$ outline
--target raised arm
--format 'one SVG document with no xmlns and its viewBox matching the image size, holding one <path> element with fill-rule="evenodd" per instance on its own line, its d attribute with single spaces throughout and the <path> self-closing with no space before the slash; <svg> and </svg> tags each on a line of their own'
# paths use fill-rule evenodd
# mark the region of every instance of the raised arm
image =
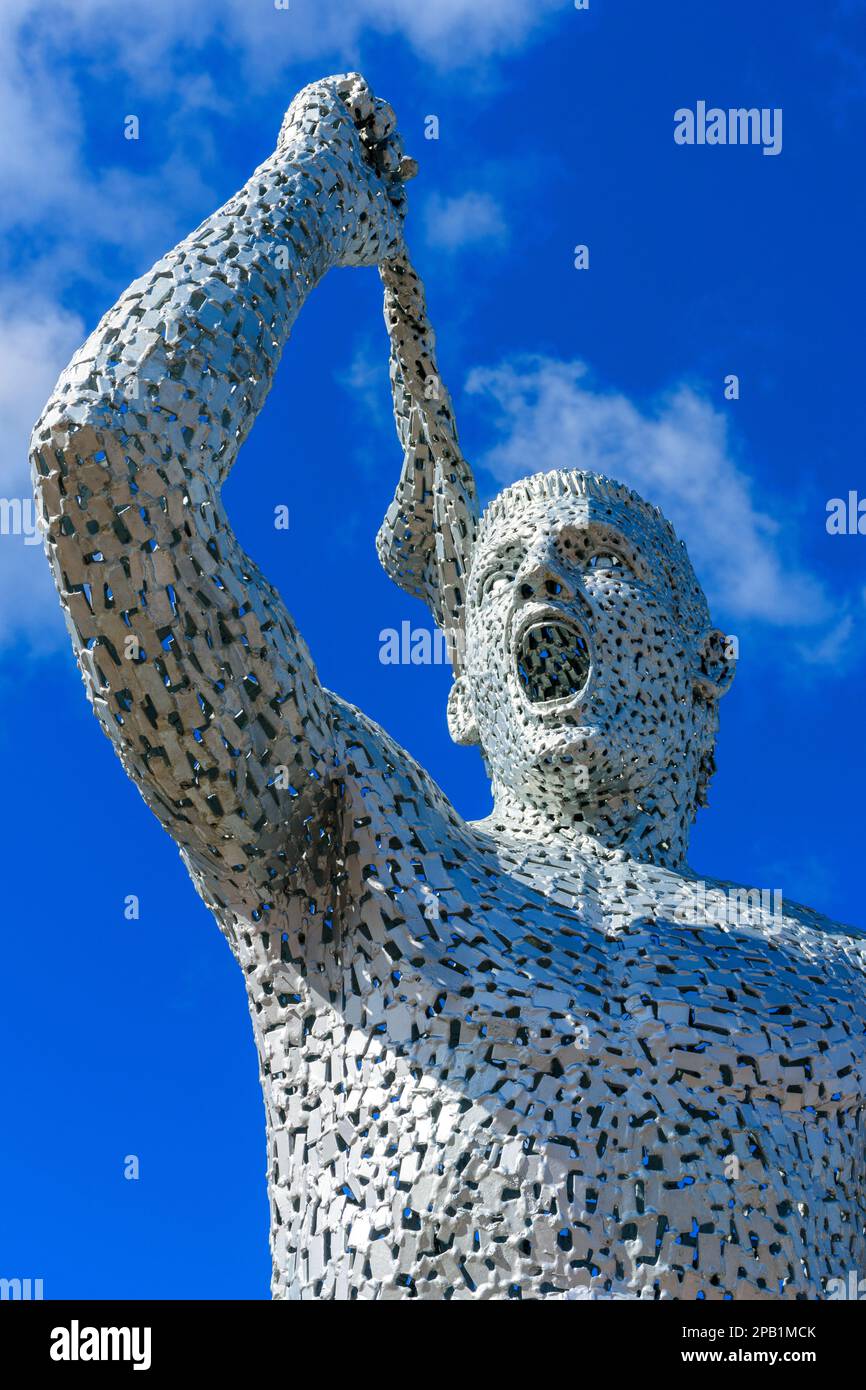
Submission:
<svg viewBox="0 0 866 1390">
<path fill-rule="evenodd" d="M 288 874 L 327 798 L 333 759 L 329 704 L 306 648 L 277 594 L 238 544 L 222 506 L 220 489 L 267 395 L 289 331 L 308 293 L 332 265 L 373 265 L 400 249 L 405 198 L 401 181 L 413 171 L 392 134 L 393 114 L 354 73 L 309 86 L 293 100 L 274 152 L 234 197 L 123 294 L 64 371 L 32 435 L 32 466 L 50 561 L 87 693 L 128 774 L 197 869 L 231 895 L 273 880 L 283 860 Z"/>
<path fill-rule="evenodd" d="M 384 314 L 390 340 L 390 374 L 396 426 L 404 457 L 398 486 L 377 537 L 377 550 L 385 571 L 405 591 L 424 600 L 448 639 L 450 659 L 457 675 L 463 664 L 461 635 L 466 582 L 477 526 L 477 492 L 473 473 L 460 448 L 451 398 L 439 375 L 433 330 L 429 320 L 423 286 L 405 251 L 379 267 L 384 287 Z"/>
</svg>

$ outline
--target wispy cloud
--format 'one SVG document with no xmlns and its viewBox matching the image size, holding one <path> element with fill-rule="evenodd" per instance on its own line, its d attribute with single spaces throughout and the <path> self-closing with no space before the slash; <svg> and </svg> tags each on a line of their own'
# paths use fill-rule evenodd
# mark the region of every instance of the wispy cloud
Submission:
<svg viewBox="0 0 866 1390">
<path fill-rule="evenodd" d="M 112 72 L 130 72 L 153 88 L 171 83 L 173 68 L 214 43 L 225 49 L 239 65 L 264 77 L 288 64 L 322 56 L 355 59 L 367 34 L 402 37 L 417 55 L 443 69 L 466 69 L 469 64 L 510 53 L 532 38 L 556 13 L 568 15 L 567 0 L 500 0 L 484 5 L 475 0 L 337 0 L 292 0 L 280 8 L 270 0 L 252 4 L 247 0 L 150 0 L 147 6 L 122 5 L 115 0 L 76 0 L 75 6 L 59 7 L 54 0 L 3 0 L 6 34 L 30 50 L 60 53 L 71 48 L 87 54 L 111 53 Z"/>
<path fill-rule="evenodd" d="M 564 7 L 561 0 L 502 0 L 483 6 L 471 0 L 352 0 L 291 0 L 287 9 L 246 0 L 151 0 L 147 6 L 117 4 L 117 0 L 77 0 L 74 6 L 59 6 L 52 0 L 4 0 L 0 48 L 0 120 L 13 137 L 0 146 L 0 178 L 30 204 L 55 200 L 77 169 L 87 114 L 74 74 L 85 73 L 91 81 L 104 64 L 114 83 L 139 96 L 170 94 L 171 104 L 185 116 L 196 110 L 226 110 L 226 95 L 210 73 L 217 70 L 237 95 L 249 80 L 272 85 L 290 66 L 320 57 L 328 70 L 360 60 L 364 40 L 372 34 L 400 36 L 417 55 L 446 69 L 459 69 L 518 48 Z M 200 138 L 193 122 L 184 123 L 184 143 Z M 6 215 L 20 213 L 20 200 L 14 200 Z"/>
<path fill-rule="evenodd" d="M 765 495 L 758 504 L 755 485 L 738 459 L 726 417 L 689 386 L 681 385 L 641 407 L 622 393 L 598 387 L 584 363 L 531 355 L 471 371 L 467 392 L 484 400 L 497 440 L 479 461 L 503 484 L 538 470 L 579 468 L 600 472 L 627 484 L 663 510 L 683 540 L 714 607 L 728 618 L 809 631 L 804 647 L 813 665 L 839 661 L 853 626 L 846 601 L 836 601 L 819 578 L 799 561 L 793 539 L 796 523 L 780 496 Z"/>
<path fill-rule="evenodd" d="M 504 245 L 508 238 L 508 230 L 501 204 L 489 193 L 471 190 L 461 195 L 446 197 L 433 193 L 427 200 L 422 214 L 426 242 L 433 248 L 454 252 L 471 247 L 485 246 L 492 247 Z"/>
<path fill-rule="evenodd" d="M 359 21 L 385 32 L 401 32 L 422 55 L 433 50 L 439 62 L 454 66 L 462 66 L 479 58 L 510 51 L 523 42 L 552 14 L 563 9 L 562 0 L 504 0 L 482 4 L 475 0 L 437 0 L 433 3 L 420 3 L 416 0 L 362 0 L 356 7 Z M 346 7 L 337 1 L 341 13 Z"/>
<path fill-rule="evenodd" d="M 853 614 L 846 612 L 827 631 L 822 633 L 813 640 L 798 643 L 797 650 L 798 654 L 807 664 L 817 666 L 837 666 L 846 664 L 850 652 L 855 626 Z"/>
<path fill-rule="evenodd" d="M 117 4 L 116 0 L 76 0 L 75 6 L 57 6 L 53 0 L 4 0 L 0 45 L 0 127 L 15 136 L 0 143 L 0 230 L 24 234 L 38 227 L 40 236 L 17 254 L 39 275 L 43 288 L 78 274 L 91 282 L 99 277 L 100 245 L 157 256 L 169 238 L 207 205 L 210 181 L 220 175 L 220 155 L 201 112 L 223 114 L 239 105 L 251 83 L 258 92 L 283 92 L 287 105 L 296 87 L 286 70 L 320 58 L 322 75 L 361 63 L 370 35 L 400 36 L 414 53 L 444 69 L 465 69 L 518 48 L 562 8 L 562 0 L 499 0 L 489 7 L 472 0 L 354 0 L 290 0 L 288 8 L 242 0 L 151 0 L 147 7 Z M 158 166 L 139 156 L 133 142 L 106 142 L 106 132 L 95 128 L 85 92 L 98 87 L 106 72 L 130 112 L 157 101 L 164 156 Z M 481 200 L 463 209 L 466 235 L 473 217 L 494 232 L 493 210 Z M 459 210 L 455 205 L 444 233 L 456 236 Z"/>
<path fill-rule="evenodd" d="M 34 545 L 32 491 L 28 462 L 28 443 L 31 429 L 56 379 L 83 336 L 83 325 L 75 315 L 64 313 L 49 302 L 30 299 L 0 310 L 0 418 L 3 422 L 3 452 L 0 458 L 0 499 L 3 521 L 0 537 L 0 643 L 23 636 L 35 648 L 48 648 L 64 638 L 64 629 L 50 573 L 44 557 L 41 539 Z M 29 541 L 19 524 L 22 518 L 29 524 Z"/>
<path fill-rule="evenodd" d="M 384 335 L 375 340 L 368 334 L 363 334 L 355 343 L 352 357 L 347 367 L 336 371 L 336 379 L 341 386 L 352 394 L 368 414 L 380 424 L 386 422 L 391 408 L 391 398 L 388 369 L 388 345 Z"/>
</svg>

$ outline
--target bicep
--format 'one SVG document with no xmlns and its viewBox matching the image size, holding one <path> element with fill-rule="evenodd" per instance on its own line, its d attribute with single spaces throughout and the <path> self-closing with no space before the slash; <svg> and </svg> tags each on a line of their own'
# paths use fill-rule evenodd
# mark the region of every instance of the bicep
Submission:
<svg viewBox="0 0 866 1390">
<path fill-rule="evenodd" d="M 89 425 L 52 431 L 35 441 L 34 466 L 46 524 L 48 553 L 88 695 L 125 768 L 172 837 L 215 877 L 262 878 L 272 859 L 291 861 L 293 844 L 325 798 L 333 760 L 330 700 L 319 684 L 311 658 L 279 596 L 239 545 L 225 514 L 218 491 L 201 479 L 187 486 L 161 457 L 160 439 L 139 430 L 134 441 Z"/>
</svg>

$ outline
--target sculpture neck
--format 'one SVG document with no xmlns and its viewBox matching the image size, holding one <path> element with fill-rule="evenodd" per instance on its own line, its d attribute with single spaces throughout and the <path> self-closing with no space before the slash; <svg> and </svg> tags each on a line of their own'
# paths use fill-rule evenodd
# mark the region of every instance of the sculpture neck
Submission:
<svg viewBox="0 0 866 1390">
<path fill-rule="evenodd" d="M 613 802 L 587 802 L 577 807 L 544 809 L 516 796 L 512 790 L 494 783 L 494 810 L 487 822 L 491 829 L 503 831 L 511 836 L 554 849 L 565 856 L 596 857 L 600 852 L 619 851 L 635 862 L 650 863 L 676 870 L 685 866 L 693 812 L 684 809 L 671 793 L 660 798 L 656 787 L 651 797 L 613 808 Z"/>
</svg>

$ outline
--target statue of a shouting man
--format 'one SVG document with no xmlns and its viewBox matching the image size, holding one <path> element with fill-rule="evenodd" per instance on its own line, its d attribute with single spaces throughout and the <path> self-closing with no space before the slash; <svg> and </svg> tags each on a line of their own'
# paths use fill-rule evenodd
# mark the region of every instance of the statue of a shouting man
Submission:
<svg viewBox="0 0 866 1390">
<path fill-rule="evenodd" d="M 701 884 L 685 862 L 690 827 L 712 774 L 718 707 L 733 667 L 683 546 L 657 510 L 620 484 L 580 470 L 537 474 L 502 491 L 479 517 L 472 472 L 460 453 L 450 400 L 439 378 L 423 294 L 403 246 L 404 184 L 415 168 L 403 154 L 391 110 L 354 73 L 308 86 L 290 105 L 274 153 L 230 200 L 124 293 L 66 368 L 33 433 L 32 459 L 48 554 L 88 695 L 126 770 L 171 836 L 245 974 L 266 1106 L 274 1297 L 287 1299 L 656 1298 L 824 1298 L 830 1281 L 864 1265 L 864 938 L 811 912 L 726 883 Z M 331 267 L 377 265 L 384 281 L 393 393 L 405 465 L 377 542 L 382 563 L 398 585 L 425 600 L 448 639 L 455 676 L 447 713 L 453 739 L 482 749 L 495 806 L 487 820 L 467 824 L 421 767 L 353 706 L 320 685 L 312 659 L 280 597 L 236 541 L 220 492 L 266 396 L 301 304 Z"/>
</svg>

